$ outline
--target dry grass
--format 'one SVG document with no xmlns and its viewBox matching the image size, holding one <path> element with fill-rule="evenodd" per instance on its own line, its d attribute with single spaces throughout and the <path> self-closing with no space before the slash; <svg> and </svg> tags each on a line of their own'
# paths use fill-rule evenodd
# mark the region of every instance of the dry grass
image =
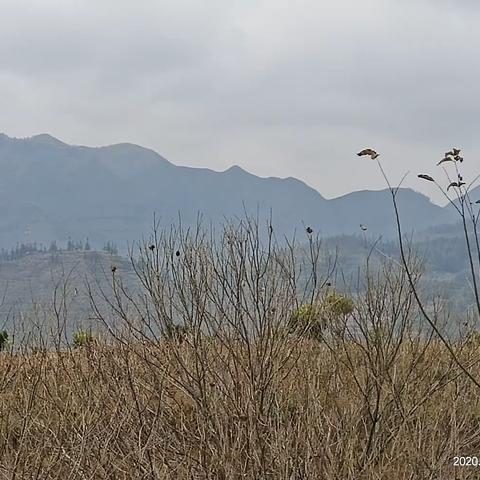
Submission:
<svg viewBox="0 0 480 480">
<path fill-rule="evenodd" d="M 204 340 L 210 359 L 209 369 L 204 378 L 189 378 L 188 372 L 193 373 L 198 356 L 188 342 L 105 346 L 95 345 L 68 352 L 24 354 L 2 354 L 0 369 L 2 373 L 0 404 L 0 471 L 3 478 L 158 478 L 189 479 L 193 478 L 358 479 L 473 478 L 471 469 L 456 470 L 452 465 L 454 455 L 475 455 L 480 449 L 479 396 L 473 385 L 457 374 L 444 348 L 433 342 L 425 346 L 420 360 L 417 345 L 404 344 L 394 365 L 374 378 L 363 348 L 355 343 L 343 344 L 333 351 L 314 341 L 286 342 L 282 348 L 301 349 L 298 358 L 285 366 L 280 357 L 275 365 L 283 374 L 254 388 L 260 377 L 250 378 L 249 354 L 238 354 L 241 347 L 235 343 L 235 355 L 226 347 L 218 348 L 213 340 Z M 371 440 L 374 411 L 379 413 Z M 463 351 L 464 361 L 473 358 L 469 352 Z M 381 385 L 379 399 L 373 384 Z"/>
</svg>

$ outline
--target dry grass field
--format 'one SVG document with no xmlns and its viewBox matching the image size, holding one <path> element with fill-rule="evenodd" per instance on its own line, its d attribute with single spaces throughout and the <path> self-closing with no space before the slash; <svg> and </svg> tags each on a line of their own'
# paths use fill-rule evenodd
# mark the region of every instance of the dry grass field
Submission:
<svg viewBox="0 0 480 480">
<path fill-rule="evenodd" d="M 407 341 L 396 355 L 394 364 L 379 351 L 369 351 L 359 344 L 340 344 L 331 350 L 314 341 L 287 341 L 268 358 L 257 357 L 263 350 L 252 352 L 237 342 L 220 346 L 213 340 L 205 340 L 195 347 L 187 341 L 108 346 L 92 344 L 70 351 L 53 353 L 3 354 L 1 359 L 0 432 L 0 473 L 2 478 L 115 479 L 145 478 L 172 479 L 264 479 L 450 479 L 477 478 L 474 467 L 453 467 L 454 455 L 476 455 L 480 448 L 480 406 L 478 390 L 458 372 L 441 346 L 434 342 L 421 345 Z M 464 346 L 462 360 L 471 361 L 476 347 Z"/>
</svg>

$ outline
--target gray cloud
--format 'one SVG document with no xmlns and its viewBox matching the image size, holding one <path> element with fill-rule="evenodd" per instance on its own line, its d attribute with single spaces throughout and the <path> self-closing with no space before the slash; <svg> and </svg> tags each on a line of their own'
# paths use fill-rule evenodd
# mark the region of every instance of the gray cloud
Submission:
<svg viewBox="0 0 480 480">
<path fill-rule="evenodd" d="M 396 182 L 408 169 L 412 172 L 405 183 L 441 200 L 431 186 L 416 182 L 417 171 L 435 171 L 433 166 L 445 149 L 456 144 L 465 148 L 465 176 L 477 174 L 474 160 L 480 151 L 476 136 L 479 125 L 480 65 L 478 61 L 480 32 L 477 28 L 480 11 L 476 1 L 351 0 L 327 1 L 299 0 L 221 1 L 133 1 L 3 0 L 0 21 L 0 106 L 2 110 L 0 130 L 19 137 L 47 131 L 69 142 L 99 145 L 128 140 L 156 149 L 175 163 L 223 169 L 235 163 L 259 175 L 297 176 L 330 197 L 356 189 L 384 187 L 375 165 L 358 159 L 353 153 L 366 145 L 381 149 L 385 168 Z"/>
</svg>

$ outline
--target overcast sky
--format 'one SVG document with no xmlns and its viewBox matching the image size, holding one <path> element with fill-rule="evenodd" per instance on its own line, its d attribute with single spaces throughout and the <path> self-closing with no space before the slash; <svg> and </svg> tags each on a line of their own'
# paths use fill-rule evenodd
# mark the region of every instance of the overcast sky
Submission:
<svg viewBox="0 0 480 480">
<path fill-rule="evenodd" d="M 189 0 L 0 0 L 0 131 L 17 138 L 47 132 L 67 142 L 96 146 L 128 141 L 153 148 L 174 163 L 223 170 L 235 163 L 260 176 L 294 176 L 303 180 L 329 198 L 354 190 L 382 188 L 384 184 L 375 163 L 354 155 L 362 147 L 374 147 L 382 154 L 383 166 L 394 183 L 410 170 L 405 184 L 440 200 L 432 185 L 415 178 L 417 173 L 443 174 L 435 164 L 452 145 L 464 148 L 464 176 L 470 180 L 480 169 L 480 1 L 469 0 Z"/>
</svg>

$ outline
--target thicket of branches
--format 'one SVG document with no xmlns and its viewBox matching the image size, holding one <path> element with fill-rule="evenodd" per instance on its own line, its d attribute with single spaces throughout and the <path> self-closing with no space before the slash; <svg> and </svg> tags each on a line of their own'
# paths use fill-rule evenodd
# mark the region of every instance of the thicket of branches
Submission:
<svg viewBox="0 0 480 480">
<path fill-rule="evenodd" d="M 159 230 L 130 257 L 143 288 L 133 293 L 123 285 L 121 269 L 112 268 L 110 291 L 101 290 L 93 283 L 89 291 L 95 325 L 91 332 L 79 332 L 73 341 L 63 334 L 68 317 L 58 308 L 54 350 L 40 331 L 34 336 L 16 334 L 10 350 L 0 355 L 0 473 L 6 478 L 204 478 L 227 479 L 242 478 L 329 479 L 352 478 L 453 478 L 453 455 L 477 453 L 480 446 L 478 390 L 464 370 L 476 376 L 479 343 L 474 336 L 441 342 L 435 330 L 443 330 L 445 319 L 440 307 L 429 305 L 428 314 L 433 326 L 424 319 L 414 291 L 420 278 L 419 263 L 404 245 L 406 266 L 386 258 L 382 269 L 370 270 L 367 260 L 359 293 L 337 294 L 332 279 L 336 260 L 323 256 L 321 241 L 313 234 L 280 246 L 270 225 L 265 227 L 267 240 L 262 241 L 261 227 L 249 219 L 226 227 L 220 235 L 201 228 Z M 456 472 L 458 478 L 466 478 L 467 470 Z"/>
</svg>

